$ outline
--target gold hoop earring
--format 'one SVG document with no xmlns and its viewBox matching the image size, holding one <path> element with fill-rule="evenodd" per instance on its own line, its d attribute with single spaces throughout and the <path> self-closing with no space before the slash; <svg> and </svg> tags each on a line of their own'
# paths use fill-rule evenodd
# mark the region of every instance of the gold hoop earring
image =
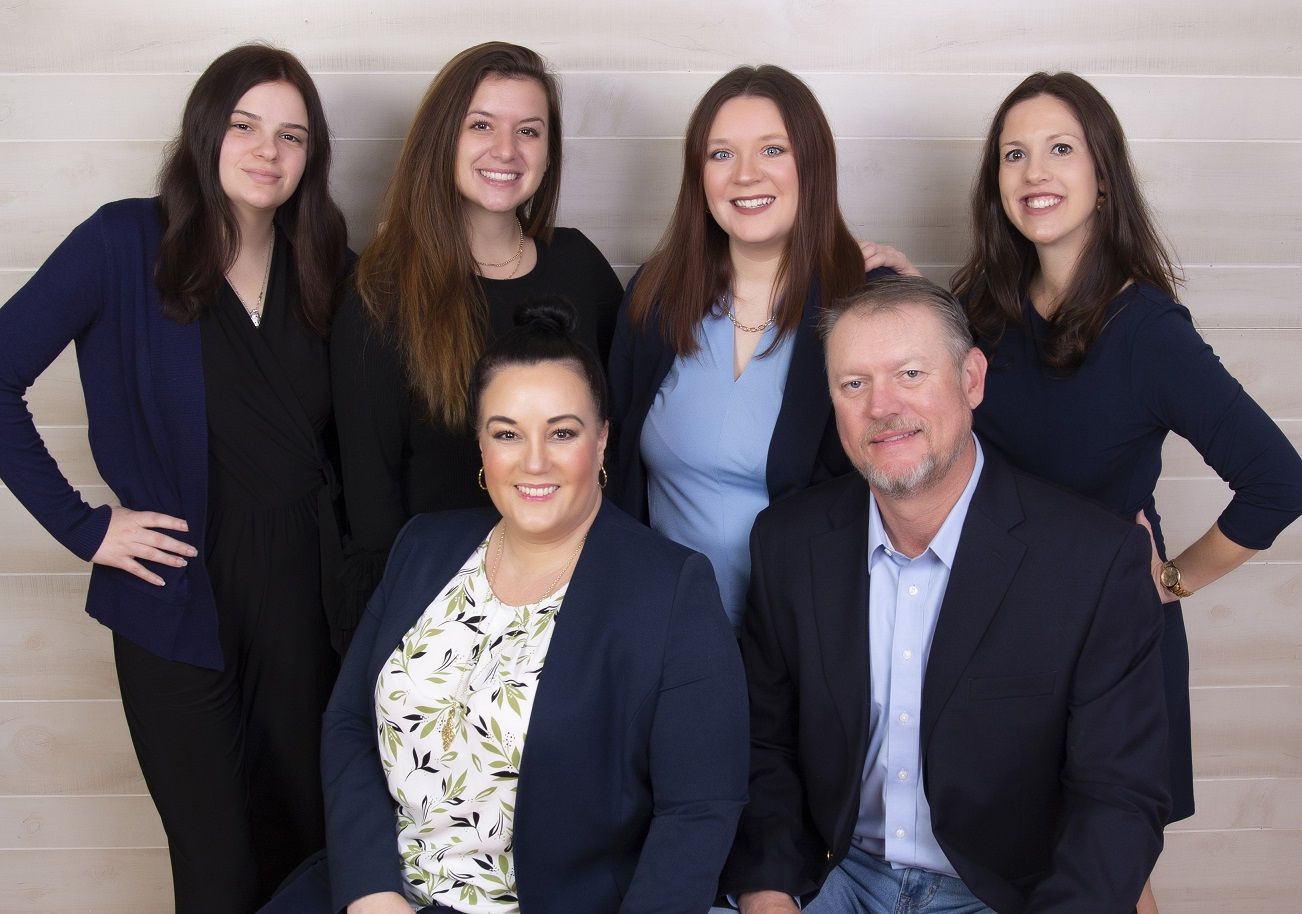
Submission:
<svg viewBox="0 0 1302 914">
<path fill-rule="evenodd" d="M 481 490 L 487 491 L 487 487 L 485 481 L 485 471 L 482 465 L 478 472 L 477 477 L 478 485 Z"/>
<path fill-rule="evenodd" d="M 598 480 L 599 488 L 605 489 L 608 483 L 609 479 L 608 473 L 604 465 L 599 468 Z"/>
</svg>

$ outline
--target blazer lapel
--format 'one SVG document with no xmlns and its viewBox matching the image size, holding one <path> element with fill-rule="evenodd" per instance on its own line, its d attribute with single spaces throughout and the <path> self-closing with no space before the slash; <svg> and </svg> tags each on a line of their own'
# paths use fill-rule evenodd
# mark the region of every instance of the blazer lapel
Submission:
<svg viewBox="0 0 1302 914">
<path fill-rule="evenodd" d="M 796 328 L 792 343 L 793 348 L 779 412 L 767 456 L 766 483 L 771 501 L 803 488 L 809 484 L 831 410 L 830 398 L 828 393 L 823 348 L 817 332 L 819 287 L 815 280 L 807 295 L 800 324 Z"/>
<path fill-rule="evenodd" d="M 833 529 L 809 539 L 813 594 L 811 621 L 816 628 L 823 669 L 844 729 L 847 746 L 860 761 L 866 751 L 869 723 L 869 668 L 868 619 L 869 581 L 867 558 L 867 486 L 855 477 L 853 490 L 833 519 Z"/>
<path fill-rule="evenodd" d="M 1025 545 L 1008 531 L 1023 519 L 1020 502 L 1009 468 L 988 448 L 984 448 L 985 464 L 966 518 L 929 653 L 922 700 L 921 747 L 924 757 L 940 711 L 944 708 L 1000 606 L 1025 552 Z"/>
</svg>

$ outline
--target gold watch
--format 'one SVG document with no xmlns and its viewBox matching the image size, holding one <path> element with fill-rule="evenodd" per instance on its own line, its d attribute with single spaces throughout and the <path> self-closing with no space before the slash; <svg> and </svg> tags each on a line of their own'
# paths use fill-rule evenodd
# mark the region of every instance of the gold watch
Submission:
<svg viewBox="0 0 1302 914">
<path fill-rule="evenodd" d="M 1161 567 L 1160 582 L 1165 589 L 1178 598 L 1187 598 L 1192 596 L 1194 592 L 1189 590 L 1182 585 L 1182 576 L 1180 570 L 1173 560 L 1167 560 Z"/>
</svg>

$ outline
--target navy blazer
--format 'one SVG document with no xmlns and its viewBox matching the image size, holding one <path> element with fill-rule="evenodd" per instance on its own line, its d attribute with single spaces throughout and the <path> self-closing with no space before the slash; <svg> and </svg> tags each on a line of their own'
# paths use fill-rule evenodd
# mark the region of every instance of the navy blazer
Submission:
<svg viewBox="0 0 1302 914">
<path fill-rule="evenodd" d="M 920 723 L 924 785 L 937 841 L 970 891 L 1001 914 L 1052 910 L 1058 914 L 1104 914 L 1132 911 L 1162 846 L 1162 831 L 1169 805 L 1161 657 L 1162 616 L 1149 571 L 1150 544 L 1144 531 L 1080 498 L 1015 470 L 987 447 L 984 467 L 967 514 L 926 665 Z M 751 536 L 754 573 L 741 637 L 752 706 L 752 794 L 722 881 L 731 894 L 767 888 L 810 897 L 848 850 L 857 821 L 869 737 L 868 486 L 855 475 L 810 489 L 761 513 Z"/>
<path fill-rule="evenodd" d="M 850 471 L 851 467 L 842 449 L 832 413 L 822 344 L 818 334 L 819 294 L 816 280 L 809 290 L 792 342 L 793 349 L 780 409 L 770 442 L 766 467 L 766 482 L 770 503 L 805 488 L 811 484 Z M 609 362 L 612 433 L 615 462 L 609 494 L 621 507 L 644 522 L 649 522 L 646 473 L 639 448 L 643 425 L 656 396 L 676 357 L 672 346 L 661 336 L 655 313 L 643 329 L 635 329 L 629 319 L 628 304 L 638 276 L 631 279 L 619 314 Z"/>
<path fill-rule="evenodd" d="M 710 906 L 745 797 L 748 761 L 745 684 L 739 654 L 707 559 L 650 531 L 607 502 L 598 512 L 557 618 L 532 712 L 519 775 L 513 842 L 519 900 L 525 914 L 672 912 L 699 914 Z M 368 893 L 403 890 L 395 814 L 378 755 L 374 689 L 384 661 L 498 520 L 490 509 L 416 515 L 397 536 L 385 574 L 357 630 L 324 719 L 323 754 L 330 879 L 335 910 Z"/>
<path fill-rule="evenodd" d="M 167 583 L 160 588 L 119 569 L 93 565 L 86 607 L 91 616 L 158 656 L 221 670 L 215 601 L 202 557 L 202 537 L 206 526 L 208 462 L 206 410 L 199 323 L 182 324 L 165 317 L 152 277 L 162 233 L 155 199 L 127 199 L 106 205 L 75 229 L 0 312 L 0 475 L 26 509 L 62 544 L 84 561 L 94 556 L 108 528 L 110 507 L 91 508 L 66 480 L 44 446 L 22 398 L 26 390 L 70 342 L 75 342 L 89 425 L 89 443 L 99 473 L 123 506 L 185 518 L 190 532 L 168 534 L 199 548 L 200 556 L 183 568 L 144 562 Z"/>
</svg>

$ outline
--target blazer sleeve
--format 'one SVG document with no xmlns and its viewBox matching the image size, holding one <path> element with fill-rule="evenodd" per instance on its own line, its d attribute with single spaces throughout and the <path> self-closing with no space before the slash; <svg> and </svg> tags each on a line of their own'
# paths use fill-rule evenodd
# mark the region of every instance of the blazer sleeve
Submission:
<svg viewBox="0 0 1302 914">
<path fill-rule="evenodd" d="M 748 748 L 744 675 L 732 630 L 724 614 L 712 570 L 706 558 L 694 553 L 683 565 L 668 626 L 668 638 L 651 731 L 649 768 L 654 805 L 653 815 L 629 889 L 619 909 L 622 914 L 698 914 L 708 909 L 717 892 L 718 879 L 746 798 Z"/>
<path fill-rule="evenodd" d="M 1072 679 L 1063 781 L 1067 798 L 1050 871 L 1033 889 L 1026 910 L 1030 914 L 1101 914 L 1131 912 L 1162 849 L 1164 825 L 1170 808 L 1166 716 L 1160 646 L 1164 619 L 1152 585 L 1149 567 L 1151 548 L 1143 528 L 1134 527 L 1114 556 Z"/>
<path fill-rule="evenodd" d="M 1156 422 L 1191 441 L 1202 457 L 1235 492 L 1217 522 L 1222 534 L 1241 546 L 1256 550 L 1268 548 L 1279 534 L 1302 513 L 1302 460 L 1286 436 L 1229 372 L 1195 329 L 1188 310 L 1170 301 L 1137 326 L 1132 357 L 1135 388 Z"/>
<path fill-rule="evenodd" d="M 59 542 L 83 560 L 91 560 L 107 532 L 111 509 L 108 505 L 92 508 L 66 480 L 40 436 L 24 398 L 27 390 L 72 340 L 81 340 L 101 318 L 104 310 L 104 285 L 109 264 L 101 218 L 98 213 L 76 228 L 0 311 L 0 478 L 41 525 Z M 83 364 L 83 378 L 89 373 Z"/>
<path fill-rule="evenodd" d="M 377 671 L 374 659 L 378 637 L 406 556 L 419 544 L 419 536 L 408 536 L 414 525 L 410 524 L 397 536 L 386 576 L 370 600 L 346 656 L 323 719 L 322 748 L 322 778 L 325 801 L 327 845 L 333 910 L 341 911 L 357 898 L 380 891 L 404 892 L 394 807 L 380 760 L 377 741 L 374 695 Z"/>
<path fill-rule="evenodd" d="M 797 687 L 788 653 L 799 643 L 795 619 L 771 578 L 770 569 L 784 567 L 782 542 L 773 543 L 775 555 L 768 555 L 765 518 L 762 514 L 751 534 L 752 573 L 747 609 L 741 628 L 741 645 L 749 697 L 751 748 L 749 802 L 742 815 L 721 883 L 723 890 L 733 899 L 750 891 L 775 890 L 808 900 L 821 886 L 827 860 L 826 847 L 809 814 L 798 761 L 799 708 Z"/>
</svg>

